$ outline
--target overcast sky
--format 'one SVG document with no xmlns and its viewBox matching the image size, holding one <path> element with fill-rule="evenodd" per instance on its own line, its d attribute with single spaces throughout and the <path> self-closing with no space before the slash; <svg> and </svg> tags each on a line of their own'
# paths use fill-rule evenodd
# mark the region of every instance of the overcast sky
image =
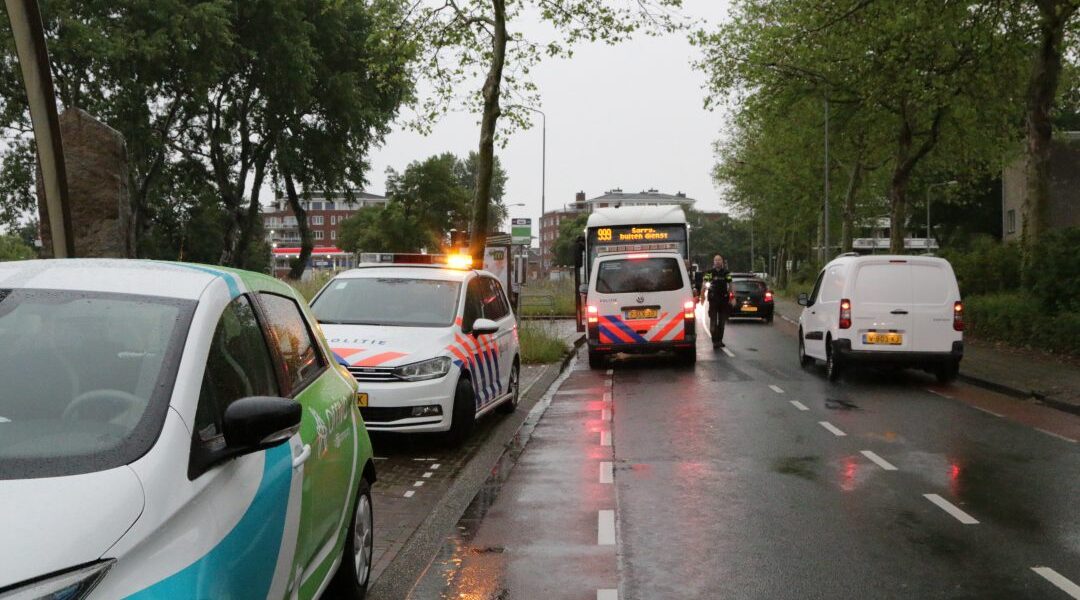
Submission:
<svg viewBox="0 0 1080 600">
<path fill-rule="evenodd" d="M 714 211 L 724 208 L 709 175 L 713 162 L 712 144 L 724 126 L 723 113 L 704 110 L 704 75 L 690 65 L 699 56 L 684 33 L 657 38 L 641 37 L 617 46 L 580 45 L 571 60 L 547 60 L 532 72 L 541 96 L 541 108 L 547 115 L 547 163 L 546 210 L 552 210 L 572 201 L 577 190 L 593 197 L 613 188 L 636 191 L 654 188 L 667 193 L 683 192 L 696 200 L 698 209 Z M 385 190 L 385 170 L 390 166 L 400 171 L 410 162 L 447 151 L 463 156 L 477 148 L 479 135 L 478 116 L 455 112 L 444 117 L 427 137 L 399 126 L 372 155 L 369 191 L 381 193 Z M 496 150 L 509 177 L 505 203 L 526 203 L 524 207 L 510 208 L 510 217 L 533 217 L 535 234 L 540 213 L 541 167 L 541 135 L 539 115 L 535 115 L 534 128 L 513 134 L 505 148 Z M 716 24 L 725 17 L 726 0 L 684 0 L 686 15 Z"/>
</svg>

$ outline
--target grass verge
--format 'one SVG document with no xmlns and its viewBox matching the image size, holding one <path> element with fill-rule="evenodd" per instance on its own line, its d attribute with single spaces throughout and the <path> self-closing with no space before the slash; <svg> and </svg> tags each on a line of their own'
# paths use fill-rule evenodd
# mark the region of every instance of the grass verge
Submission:
<svg viewBox="0 0 1080 600">
<path fill-rule="evenodd" d="M 286 279 L 285 281 L 291 285 L 310 303 L 314 295 L 336 274 L 329 271 L 320 271 L 313 273 L 311 277 L 305 280 L 296 281 Z"/>
<path fill-rule="evenodd" d="M 555 333 L 554 329 L 550 324 L 526 321 L 521 321 L 519 325 L 519 340 L 521 355 L 521 359 L 524 364 L 540 364 L 556 362 L 562 358 L 569 348 L 568 344 Z"/>
<path fill-rule="evenodd" d="M 560 281 L 539 281 L 529 282 L 524 288 L 524 292 L 521 298 L 521 316 L 568 316 L 573 317 L 576 313 L 573 280 L 562 280 Z"/>
</svg>

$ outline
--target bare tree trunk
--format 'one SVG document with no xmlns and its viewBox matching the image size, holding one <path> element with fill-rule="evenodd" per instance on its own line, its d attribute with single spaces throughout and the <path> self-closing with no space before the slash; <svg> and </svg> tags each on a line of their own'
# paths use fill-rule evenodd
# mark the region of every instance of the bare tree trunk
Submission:
<svg viewBox="0 0 1080 600">
<path fill-rule="evenodd" d="M 257 159 L 253 180 L 249 196 L 249 202 L 240 224 L 240 232 L 236 247 L 234 251 L 230 265 L 240 268 L 246 268 L 247 251 L 255 235 L 256 228 L 261 229 L 261 220 L 259 214 L 261 206 L 260 199 L 262 185 L 265 178 L 266 168 L 269 161 L 270 150 L 266 149 L 261 157 Z"/>
<path fill-rule="evenodd" d="M 472 214 L 470 252 L 475 265 L 483 264 L 488 227 L 489 209 L 494 168 L 494 141 L 497 123 L 501 111 L 499 103 L 500 91 L 507 41 L 505 0 L 491 0 L 493 11 L 493 21 L 492 60 L 483 89 L 483 110 L 477 168 L 477 177 Z"/>
<path fill-rule="evenodd" d="M 860 160 L 856 159 L 852 168 L 845 196 L 842 214 L 842 232 L 841 251 L 844 253 L 851 252 L 853 248 L 854 222 L 856 214 L 856 196 L 861 183 L 863 168 L 863 164 Z"/>
<path fill-rule="evenodd" d="M 915 149 L 915 135 L 912 125 L 908 120 L 908 101 L 901 102 L 901 123 L 897 139 L 897 152 L 889 189 L 890 207 L 890 253 L 901 254 L 905 251 L 904 241 L 906 236 L 907 192 L 911 176 L 918 162 L 932 150 L 938 141 L 941 125 L 948 110 L 948 106 L 939 106 L 935 109 L 933 120 L 921 144 Z"/>
<path fill-rule="evenodd" d="M 889 187 L 890 209 L 890 254 L 902 254 L 905 250 L 904 242 L 906 234 L 907 198 L 908 176 L 895 172 Z"/>
<path fill-rule="evenodd" d="M 1023 204 L 1022 240 L 1024 252 L 1024 271 L 1028 270 L 1032 249 L 1040 234 L 1047 225 L 1047 216 L 1049 173 L 1052 133 L 1051 115 L 1059 83 L 1062 66 L 1063 41 L 1065 28 L 1078 7 L 1076 0 L 1036 0 L 1040 15 L 1038 28 L 1039 44 L 1032 67 L 1027 91 L 1026 130 L 1028 162 L 1025 200 Z"/>
<path fill-rule="evenodd" d="M 301 279 L 313 250 L 314 242 L 307 218 L 306 211 L 303 207 L 298 194 L 291 174 L 286 172 L 283 176 L 288 204 L 295 215 L 297 220 L 301 243 L 299 256 L 292 261 L 287 278 L 294 280 Z"/>
</svg>

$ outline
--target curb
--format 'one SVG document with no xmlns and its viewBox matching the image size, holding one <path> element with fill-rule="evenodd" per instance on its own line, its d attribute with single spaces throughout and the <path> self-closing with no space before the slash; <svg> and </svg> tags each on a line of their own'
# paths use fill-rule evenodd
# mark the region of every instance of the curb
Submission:
<svg viewBox="0 0 1080 600">
<path fill-rule="evenodd" d="M 378 579 L 369 583 L 368 597 L 389 598 L 406 598 L 412 587 L 420 578 L 403 578 L 392 570 L 395 564 L 429 565 L 436 558 L 446 539 L 448 532 L 436 527 L 439 522 L 458 523 L 475 499 L 482 491 L 491 471 L 511 449 L 512 441 L 529 422 L 529 412 L 525 414 L 510 434 L 509 441 L 481 450 L 472 456 L 457 478 L 437 504 L 411 533 L 388 565 L 382 571 Z M 522 390 L 522 395 L 528 395 L 539 382 L 546 381 L 537 404 L 548 388 L 564 373 L 580 347 L 585 341 L 585 335 L 579 335 L 561 361 L 548 364 L 543 373 L 526 388 Z"/>
</svg>

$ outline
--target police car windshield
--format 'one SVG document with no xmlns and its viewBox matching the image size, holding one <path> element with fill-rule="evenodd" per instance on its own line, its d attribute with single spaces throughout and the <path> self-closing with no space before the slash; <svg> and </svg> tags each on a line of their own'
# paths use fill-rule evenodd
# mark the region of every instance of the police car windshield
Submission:
<svg viewBox="0 0 1080 600">
<path fill-rule="evenodd" d="M 629 293 L 656 292 L 677 290 L 683 288 L 683 282 L 677 259 L 668 257 L 653 257 L 651 258 L 632 258 L 603 261 L 599 266 L 596 289 L 600 293 Z"/>
<path fill-rule="evenodd" d="M 176 370 L 195 302 L 127 295 L 48 290 L 0 289 L 0 479 L 63 476 L 114 468 L 132 462 L 149 449 L 163 425 Z"/>
<path fill-rule="evenodd" d="M 440 280 L 397 278 L 343 278 L 332 282 L 313 302 L 312 307 L 318 320 L 325 324 L 342 324 L 425 327 L 445 327 L 452 324 L 456 315 L 460 286 L 459 282 Z"/>
</svg>

